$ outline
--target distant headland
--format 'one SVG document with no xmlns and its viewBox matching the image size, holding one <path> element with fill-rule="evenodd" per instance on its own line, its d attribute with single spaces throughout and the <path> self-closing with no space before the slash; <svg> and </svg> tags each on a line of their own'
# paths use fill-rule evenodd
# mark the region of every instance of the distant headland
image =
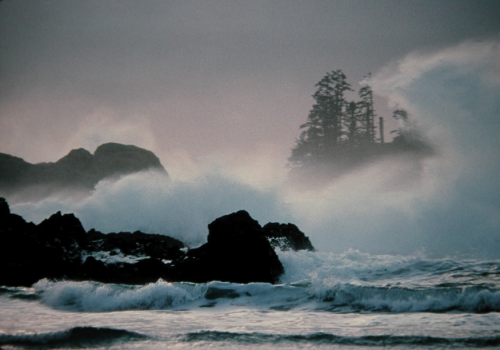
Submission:
<svg viewBox="0 0 500 350">
<path fill-rule="evenodd" d="M 40 199 L 56 193 L 73 192 L 85 192 L 93 190 L 98 182 L 104 179 L 118 177 L 137 172 L 151 170 L 161 173 L 168 177 L 167 172 L 156 155 L 151 151 L 131 145 L 127 145 L 116 143 L 106 143 L 99 146 L 93 154 L 82 148 L 72 150 L 64 157 L 53 163 L 45 163 L 31 164 L 20 158 L 0 152 L 0 195 L 6 197 L 19 196 L 25 199 Z"/>
</svg>

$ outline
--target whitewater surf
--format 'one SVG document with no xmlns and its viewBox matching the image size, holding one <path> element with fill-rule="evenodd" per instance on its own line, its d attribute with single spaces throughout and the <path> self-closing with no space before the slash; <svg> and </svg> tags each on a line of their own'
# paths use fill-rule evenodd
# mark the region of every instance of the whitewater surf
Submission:
<svg viewBox="0 0 500 350">
<path fill-rule="evenodd" d="M 29 288 L 5 287 L 1 289 L 0 300 L 3 317 L 0 321 L 0 345 L 7 348 L 69 348 L 73 347 L 120 348 L 192 348 L 208 346 L 234 348 L 361 348 L 374 347 L 409 348 L 488 348 L 500 346 L 500 260 L 431 259 L 415 256 L 369 255 L 352 250 L 342 254 L 304 251 L 277 251 L 286 271 L 279 284 L 258 283 L 242 284 L 221 282 L 201 283 L 171 283 L 160 280 L 155 283 L 140 285 L 109 284 L 87 281 L 55 281 L 41 280 Z"/>
</svg>

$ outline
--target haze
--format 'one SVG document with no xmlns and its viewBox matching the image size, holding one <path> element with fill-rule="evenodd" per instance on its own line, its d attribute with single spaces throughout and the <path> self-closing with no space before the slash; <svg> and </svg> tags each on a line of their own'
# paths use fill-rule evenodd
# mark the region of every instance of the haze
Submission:
<svg viewBox="0 0 500 350">
<path fill-rule="evenodd" d="M 244 208 L 260 221 L 291 221 L 311 236 L 314 245 L 335 252 L 354 249 L 376 253 L 406 254 L 418 252 L 440 255 L 500 256 L 499 120 L 500 66 L 500 3 L 496 1 L 226 1 L 87 1 L 83 2 L 3 0 L 0 4 L 0 150 L 32 162 L 56 161 L 74 148 L 93 150 L 105 141 L 132 144 L 155 151 L 175 182 L 167 189 L 159 180 L 143 174 L 113 183 L 104 183 L 84 202 L 49 200 L 42 203 L 20 203 L 13 208 L 35 221 L 55 210 L 74 211 L 88 228 L 135 230 L 136 226 L 173 235 L 186 231 L 193 243 L 200 242 L 210 219 Z M 380 162 L 346 175 L 319 190 L 303 192 L 287 185 L 287 159 L 313 102 L 314 86 L 327 71 L 342 69 L 355 89 L 365 74 L 372 72 L 376 113 L 386 118 L 386 140 L 397 124 L 389 120 L 394 107 L 404 107 L 439 151 L 436 156 L 417 163 L 403 159 Z M 141 216 L 133 209 L 124 203 L 141 203 Z"/>
</svg>

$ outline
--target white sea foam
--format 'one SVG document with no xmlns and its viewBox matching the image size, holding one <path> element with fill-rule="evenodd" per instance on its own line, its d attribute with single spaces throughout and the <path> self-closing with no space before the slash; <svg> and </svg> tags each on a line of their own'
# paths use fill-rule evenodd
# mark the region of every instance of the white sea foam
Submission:
<svg viewBox="0 0 500 350">
<path fill-rule="evenodd" d="M 70 281 L 62 282 L 50 282 L 46 280 L 41 280 L 34 285 L 36 292 L 40 294 L 42 302 L 54 308 L 64 308 L 73 309 L 81 311 L 102 311 L 121 310 L 144 309 L 163 309 L 200 298 L 205 294 L 207 288 L 206 285 L 181 284 L 173 284 L 162 281 L 142 286 L 132 286 L 108 284 L 103 284 L 92 282 L 74 282 Z"/>
<path fill-rule="evenodd" d="M 218 217 L 243 209 L 247 210 L 253 217 L 263 223 L 288 220 L 279 209 L 281 205 L 275 191 L 261 191 L 217 173 L 203 175 L 194 180 L 173 182 L 154 172 L 141 172 L 126 176 L 115 181 L 101 181 L 94 192 L 85 198 L 77 200 L 72 198 L 63 199 L 57 198 L 49 198 L 37 203 L 25 203 L 12 206 L 12 211 L 20 214 L 28 220 L 39 222 L 58 211 L 71 212 L 78 216 L 86 230 L 93 228 L 106 233 L 123 231 L 130 232 L 138 230 L 143 232 L 164 234 L 178 239 L 192 247 L 205 243 L 208 232 L 207 225 Z"/>
<path fill-rule="evenodd" d="M 100 311 L 146 309 L 189 309 L 201 307 L 242 307 L 263 310 L 318 309 L 336 312 L 355 311 L 378 312 L 443 312 L 457 310 L 468 312 L 500 311 L 500 261 L 474 261 L 428 260 L 421 257 L 375 256 L 352 251 L 341 254 L 310 252 L 279 252 L 279 254 L 286 271 L 281 284 L 275 285 L 263 283 L 238 284 L 223 282 L 213 282 L 206 284 L 156 282 L 142 286 L 134 286 L 88 282 L 50 282 L 44 279 L 33 286 L 43 303 L 51 307 L 95 312 Z"/>
<path fill-rule="evenodd" d="M 500 273 L 498 261 L 455 261 L 447 259 L 427 259 L 417 256 L 410 257 L 364 254 L 352 250 L 342 254 L 307 252 L 278 252 L 286 271 L 282 279 L 286 283 L 301 281 L 309 286 L 307 292 L 313 299 L 327 303 L 321 307 L 337 310 L 351 310 L 405 312 L 462 310 L 470 312 L 500 311 Z"/>
<path fill-rule="evenodd" d="M 414 282 L 416 277 L 420 285 L 425 278 L 430 278 L 428 271 L 454 265 L 450 260 L 427 260 L 420 256 L 371 255 L 354 250 L 349 250 L 341 254 L 322 252 L 301 251 L 297 252 L 287 251 L 278 251 L 278 255 L 285 267 L 285 274 L 282 278 L 283 282 L 290 283 L 305 279 L 321 284 L 338 282 L 342 283 L 365 284 L 373 283 L 377 284 L 394 282 L 395 278 L 400 284 L 406 280 Z"/>
<path fill-rule="evenodd" d="M 148 256 L 144 256 L 126 255 L 122 253 L 120 249 L 115 249 L 111 251 L 100 251 L 92 252 L 82 251 L 82 263 L 90 256 L 94 258 L 107 264 L 112 264 L 123 263 L 134 264 L 141 260 L 149 258 Z"/>
</svg>

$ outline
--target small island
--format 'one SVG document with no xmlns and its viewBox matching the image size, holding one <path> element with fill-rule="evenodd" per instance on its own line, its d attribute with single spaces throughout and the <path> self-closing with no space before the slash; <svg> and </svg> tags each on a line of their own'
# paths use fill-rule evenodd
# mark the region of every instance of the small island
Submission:
<svg viewBox="0 0 500 350">
<path fill-rule="evenodd" d="M 383 117 L 378 117 L 378 131 L 372 89 L 369 84 L 370 75 L 366 76 L 358 93 L 360 99 L 356 101 L 347 101 L 346 93 L 353 90 L 348 82 L 344 73 L 339 69 L 326 74 L 316 85 L 316 92 L 312 95 L 315 101 L 305 123 L 299 127 L 302 131 L 294 146 L 288 159 L 294 175 L 301 176 L 306 179 L 313 173 L 323 173 L 330 177 L 341 175 L 367 163 L 389 157 L 399 156 L 412 157 L 418 159 L 432 155 L 434 151 L 430 143 L 413 123 L 406 110 L 400 109 L 395 110 L 392 117 L 400 122 L 400 127 L 396 130 L 390 131 L 394 136 L 391 142 L 386 142 L 384 136 L 384 121 Z"/>
</svg>

